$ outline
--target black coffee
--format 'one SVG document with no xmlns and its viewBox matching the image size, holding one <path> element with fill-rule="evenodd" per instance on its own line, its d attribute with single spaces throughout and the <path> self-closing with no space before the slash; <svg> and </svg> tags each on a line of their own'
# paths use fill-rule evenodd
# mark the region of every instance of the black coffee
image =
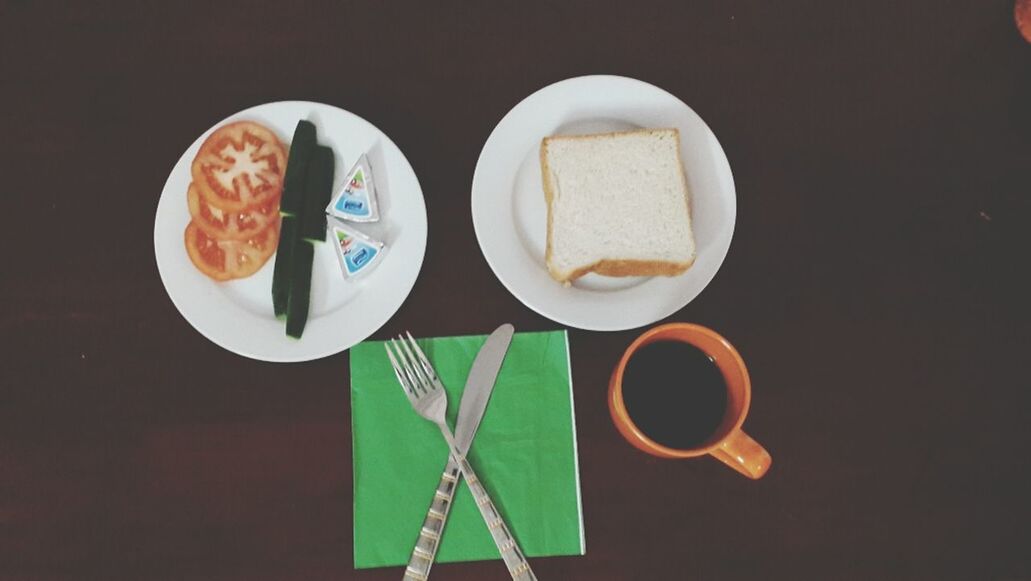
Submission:
<svg viewBox="0 0 1031 581">
<path fill-rule="evenodd" d="M 649 437 L 659 443 L 672 448 L 685 449 L 701 445 L 717 430 L 725 414 L 727 403 L 727 388 L 721 372 L 710 356 L 692 345 L 676 341 L 657 341 L 640 348 L 629 360 L 624 371 L 622 389 L 625 406 L 633 422 Z"/>
</svg>

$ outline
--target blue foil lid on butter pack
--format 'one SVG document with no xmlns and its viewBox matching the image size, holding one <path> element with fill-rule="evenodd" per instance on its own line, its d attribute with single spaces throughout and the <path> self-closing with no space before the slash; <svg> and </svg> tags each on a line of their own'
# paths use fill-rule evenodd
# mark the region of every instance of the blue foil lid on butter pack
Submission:
<svg viewBox="0 0 1031 581">
<path fill-rule="evenodd" d="M 370 166 L 366 155 L 362 154 L 356 163 L 348 173 L 343 187 L 334 197 L 326 211 L 331 215 L 338 218 L 354 222 L 374 222 L 379 220 L 376 190 Z"/>
<path fill-rule="evenodd" d="M 345 278 L 354 278 L 371 270 L 379 261 L 385 249 L 385 244 L 340 223 L 334 221 L 331 228 L 341 269 Z"/>
</svg>

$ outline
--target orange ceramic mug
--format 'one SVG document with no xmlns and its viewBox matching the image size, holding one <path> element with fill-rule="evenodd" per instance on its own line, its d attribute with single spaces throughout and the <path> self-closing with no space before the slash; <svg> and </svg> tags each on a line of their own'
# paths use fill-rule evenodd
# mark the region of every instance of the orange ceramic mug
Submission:
<svg viewBox="0 0 1031 581">
<path fill-rule="evenodd" d="M 639 337 L 628 347 L 612 374 L 609 390 L 609 409 L 616 427 L 631 444 L 647 453 L 666 458 L 689 458 L 709 454 L 753 480 L 764 476 L 772 462 L 771 455 L 740 428 L 749 410 L 751 391 L 750 380 L 744 361 L 735 349 L 725 338 L 708 328 L 688 323 L 672 323 L 650 329 Z M 721 371 L 727 390 L 727 408 L 719 427 L 702 445 L 688 449 L 669 448 L 653 440 L 634 424 L 626 409 L 623 397 L 623 376 L 628 360 L 643 346 L 659 340 L 685 342 L 701 350 L 711 357 Z"/>
</svg>

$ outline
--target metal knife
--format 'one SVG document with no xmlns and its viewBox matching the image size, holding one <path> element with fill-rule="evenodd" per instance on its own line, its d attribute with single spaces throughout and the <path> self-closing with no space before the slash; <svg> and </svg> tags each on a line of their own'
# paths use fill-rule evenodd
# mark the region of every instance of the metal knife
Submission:
<svg viewBox="0 0 1031 581">
<path fill-rule="evenodd" d="M 460 403 L 459 413 L 456 421 L 455 438 L 456 448 L 463 455 L 467 452 L 474 438 L 492 393 L 495 383 L 514 333 L 514 326 L 505 323 L 492 332 L 477 354 L 469 373 Z M 423 581 L 428 577 L 448 515 L 461 472 L 458 462 L 451 455 L 444 470 L 404 575 L 404 579 Z"/>
<path fill-rule="evenodd" d="M 454 434 L 456 446 L 462 454 L 467 452 L 473 440 L 492 393 L 495 382 L 514 334 L 514 327 L 510 324 L 504 324 L 492 332 L 478 353 L 468 375 L 461 401 Z"/>
</svg>

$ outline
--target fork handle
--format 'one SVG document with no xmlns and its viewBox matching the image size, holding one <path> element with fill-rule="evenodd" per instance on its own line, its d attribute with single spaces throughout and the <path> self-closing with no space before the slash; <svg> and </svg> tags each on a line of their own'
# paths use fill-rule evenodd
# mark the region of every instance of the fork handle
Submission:
<svg viewBox="0 0 1031 581">
<path fill-rule="evenodd" d="M 406 581 L 426 581 L 434 561 L 440 539 L 448 517 L 454 494 L 456 490 L 461 473 L 459 464 L 449 455 L 448 463 L 442 473 L 441 478 L 424 521 L 403 578 Z"/>
<path fill-rule="evenodd" d="M 491 534 L 505 564 L 514 580 L 521 581 L 536 581 L 536 577 L 532 571 L 528 562 L 518 546 L 516 539 L 509 530 L 500 513 L 496 508 L 483 485 L 477 477 L 472 467 L 464 456 L 456 455 L 452 446 L 452 457 L 457 456 L 459 464 L 482 516 Z"/>
</svg>

